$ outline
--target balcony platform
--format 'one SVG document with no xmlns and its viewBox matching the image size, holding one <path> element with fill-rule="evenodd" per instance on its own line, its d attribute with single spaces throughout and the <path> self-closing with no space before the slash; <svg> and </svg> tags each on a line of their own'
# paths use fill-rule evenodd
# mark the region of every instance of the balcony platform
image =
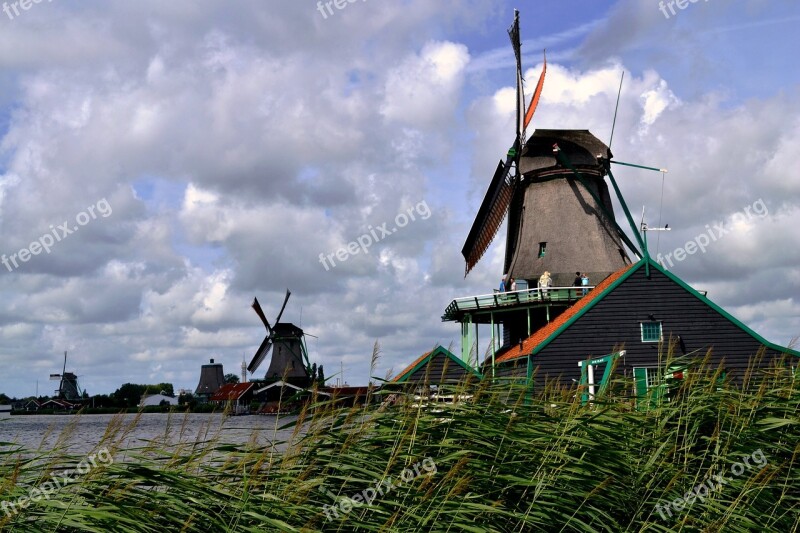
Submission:
<svg viewBox="0 0 800 533">
<path fill-rule="evenodd" d="M 582 298 L 584 290 L 589 291 L 595 286 L 587 286 L 585 287 L 551 287 L 547 289 L 532 288 L 510 292 L 501 292 L 497 291 L 487 294 L 457 298 L 450 303 L 442 316 L 442 322 L 452 321 L 463 322 L 466 315 L 470 315 L 470 323 L 496 323 L 493 314 L 550 306 L 559 306 L 566 307 L 570 306 Z"/>
</svg>

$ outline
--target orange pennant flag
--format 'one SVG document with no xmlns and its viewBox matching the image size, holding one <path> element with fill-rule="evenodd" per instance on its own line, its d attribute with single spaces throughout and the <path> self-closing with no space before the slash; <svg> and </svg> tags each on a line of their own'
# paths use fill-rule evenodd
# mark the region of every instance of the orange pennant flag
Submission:
<svg viewBox="0 0 800 533">
<path fill-rule="evenodd" d="M 545 77 L 547 64 L 546 63 L 546 50 L 545 52 L 543 69 L 525 116 L 524 123 L 524 128 L 527 128 L 533 116 L 539 101 L 542 90 Z"/>
</svg>

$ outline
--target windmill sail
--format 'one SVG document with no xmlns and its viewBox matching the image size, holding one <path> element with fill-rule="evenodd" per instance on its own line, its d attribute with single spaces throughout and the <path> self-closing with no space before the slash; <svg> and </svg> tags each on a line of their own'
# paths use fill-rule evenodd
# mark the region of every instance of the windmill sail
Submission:
<svg viewBox="0 0 800 533">
<path fill-rule="evenodd" d="M 253 304 L 251 306 L 255 311 L 260 318 L 269 332 L 271 329 L 270 325 L 257 299 L 258 298 L 254 298 Z"/>
<path fill-rule="evenodd" d="M 506 215 L 513 193 L 513 185 L 508 172 L 512 161 L 511 156 L 506 163 L 499 162 L 490 186 L 485 196 L 462 250 L 462 254 L 466 261 L 465 277 L 481 258 L 493 240 Z"/>
<path fill-rule="evenodd" d="M 276 324 L 279 323 L 286 306 L 286 305 L 291 294 L 290 290 L 287 287 L 287 289 L 284 301 L 279 313 L 276 319 Z"/>
<path fill-rule="evenodd" d="M 261 364 L 269 353 L 272 346 L 272 341 L 271 336 L 268 335 L 263 341 L 247 368 L 249 372 L 253 373 Z"/>
<path fill-rule="evenodd" d="M 522 72 L 521 45 L 519 22 L 519 11 L 515 10 L 514 22 L 508 31 L 516 59 L 517 83 L 516 136 L 512 147 L 509 151 L 505 163 L 500 161 L 463 248 L 462 253 L 466 261 L 465 277 L 482 257 L 494 238 L 509 210 L 516 186 L 521 148 L 524 144 L 525 128 L 529 121 L 528 115 L 532 116 L 533 112 L 530 107 L 526 113 Z M 543 74 L 537 86 L 537 92 L 534 96 L 537 103 L 543 81 Z M 510 175 L 512 166 L 517 168 L 515 175 Z"/>
<path fill-rule="evenodd" d="M 515 55 L 517 71 L 517 114 L 516 118 L 517 130 L 517 140 L 524 143 L 524 118 L 523 113 L 525 109 L 522 69 L 521 50 L 521 42 L 519 24 L 519 11 L 515 9 L 515 16 L 513 25 L 509 28 L 508 32 Z"/>
</svg>

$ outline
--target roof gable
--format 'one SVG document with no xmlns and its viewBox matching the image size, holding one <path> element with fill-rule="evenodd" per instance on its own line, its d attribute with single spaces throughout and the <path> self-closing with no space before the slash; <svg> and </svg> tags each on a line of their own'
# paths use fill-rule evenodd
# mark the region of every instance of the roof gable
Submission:
<svg viewBox="0 0 800 533">
<path fill-rule="evenodd" d="M 465 373 L 470 373 L 479 378 L 483 377 L 479 372 L 446 349 L 439 344 L 435 349 L 423 354 L 408 366 L 391 381 L 394 383 L 403 383 L 408 381 L 411 376 L 419 370 L 423 368 L 434 359 L 438 357 L 449 358 L 448 364 L 455 363 L 464 369 Z"/>
<path fill-rule="evenodd" d="M 694 289 L 676 275 L 667 270 L 651 259 L 650 262 L 650 267 L 656 269 L 689 293 L 697 298 L 752 337 L 768 348 L 784 353 L 795 356 L 800 357 L 800 351 L 781 346 L 768 341 L 754 331 L 748 326 L 739 320 L 724 309 Z"/>
</svg>

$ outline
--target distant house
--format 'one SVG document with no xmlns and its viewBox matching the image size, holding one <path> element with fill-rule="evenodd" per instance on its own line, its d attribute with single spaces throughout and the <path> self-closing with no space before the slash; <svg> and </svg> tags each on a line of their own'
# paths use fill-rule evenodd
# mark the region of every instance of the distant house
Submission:
<svg viewBox="0 0 800 533">
<path fill-rule="evenodd" d="M 12 407 L 11 405 L 0 405 L 0 418 L 9 417 L 11 413 Z"/>
<path fill-rule="evenodd" d="M 146 407 L 166 405 L 178 405 L 178 398 L 161 394 L 155 394 L 147 395 L 147 394 L 142 396 L 138 407 Z M 166 404 L 162 403 L 166 401 Z"/>
<path fill-rule="evenodd" d="M 41 405 L 39 401 L 35 399 L 30 400 L 24 404 L 24 410 L 29 411 L 36 411 L 40 409 Z"/>
<path fill-rule="evenodd" d="M 231 404 L 233 414 L 245 414 L 249 413 L 249 407 L 253 394 L 253 383 L 238 383 L 234 384 L 226 384 L 221 386 L 210 398 L 211 402 L 221 406 L 225 406 Z"/>
<path fill-rule="evenodd" d="M 78 409 L 81 405 L 69 402 L 65 400 L 55 399 L 51 399 L 44 402 L 40 405 L 39 409 L 51 409 L 57 411 L 62 410 L 62 411 Z"/>
</svg>

